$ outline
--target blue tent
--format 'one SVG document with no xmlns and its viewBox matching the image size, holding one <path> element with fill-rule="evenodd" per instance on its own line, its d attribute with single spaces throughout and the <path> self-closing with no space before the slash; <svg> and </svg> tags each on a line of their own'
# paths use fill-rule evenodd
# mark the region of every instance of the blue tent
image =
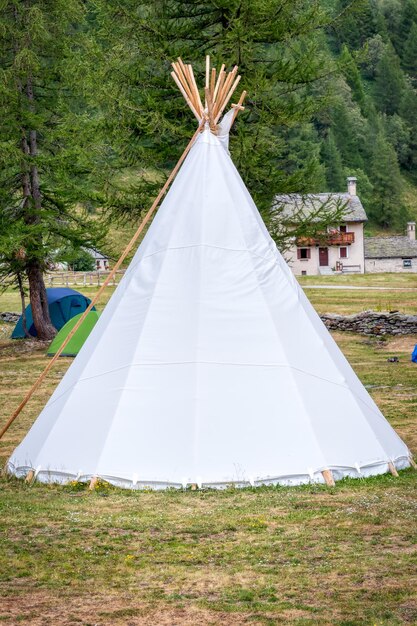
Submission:
<svg viewBox="0 0 417 626">
<path fill-rule="evenodd" d="M 64 326 L 67 321 L 76 315 L 83 312 L 88 306 L 91 300 L 75 290 L 67 288 L 46 288 L 49 309 L 51 320 L 56 329 L 59 330 Z M 33 322 L 31 307 L 29 304 L 25 309 L 26 315 L 26 321 L 28 332 L 33 336 L 37 335 Z M 22 316 L 20 316 L 12 334 L 12 338 L 24 338 L 25 336 L 23 329 Z"/>
<path fill-rule="evenodd" d="M 417 344 L 414 348 L 413 353 L 412 351 L 411 361 L 417 363 Z"/>
</svg>

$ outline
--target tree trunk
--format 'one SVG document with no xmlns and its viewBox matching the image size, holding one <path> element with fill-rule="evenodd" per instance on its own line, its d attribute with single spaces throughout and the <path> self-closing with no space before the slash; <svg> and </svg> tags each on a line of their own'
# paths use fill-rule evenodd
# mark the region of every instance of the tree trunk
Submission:
<svg viewBox="0 0 417 626">
<path fill-rule="evenodd" d="M 22 323 L 23 331 L 26 337 L 31 337 L 31 336 L 27 328 L 26 310 L 25 295 L 23 283 L 22 276 L 19 272 L 17 275 L 17 279 L 19 290 L 21 301 L 22 319 Z"/>
<path fill-rule="evenodd" d="M 50 340 L 55 336 L 57 332 L 50 319 L 47 298 L 42 269 L 37 261 L 33 261 L 27 265 L 27 273 L 29 284 L 29 291 L 33 322 L 37 332 L 37 337 L 42 340 Z"/>
</svg>

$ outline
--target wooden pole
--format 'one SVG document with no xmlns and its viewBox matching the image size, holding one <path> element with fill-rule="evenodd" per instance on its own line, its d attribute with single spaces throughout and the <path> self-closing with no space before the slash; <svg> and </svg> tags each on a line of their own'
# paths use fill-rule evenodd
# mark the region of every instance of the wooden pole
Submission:
<svg viewBox="0 0 417 626">
<path fill-rule="evenodd" d="M 206 66 L 205 85 L 205 89 L 209 89 L 210 81 L 210 56 L 208 55 L 206 55 Z M 205 102 L 205 107 L 207 107 L 207 98 Z"/>
<path fill-rule="evenodd" d="M 244 100 L 246 96 L 247 92 L 244 90 L 241 95 L 240 97 L 237 105 L 233 105 L 231 106 L 235 108 L 234 116 L 233 114 L 232 124 L 233 124 L 239 111 L 240 110 L 244 110 L 243 103 Z"/>
<path fill-rule="evenodd" d="M 222 64 L 218 77 L 214 91 L 213 97 L 213 101 L 215 104 L 217 97 L 217 95 L 223 83 L 224 77 L 225 79 L 226 74 L 224 70 L 225 66 L 226 65 Z"/>
<path fill-rule="evenodd" d="M 196 95 L 197 96 L 200 109 L 202 112 L 204 109 L 201 100 L 196 81 L 194 75 L 192 65 L 189 64 L 188 66 L 191 82 L 194 87 Z"/>
<path fill-rule="evenodd" d="M 240 74 L 235 80 L 233 84 L 230 88 L 226 95 L 220 108 L 215 118 L 215 122 L 217 123 L 223 112 L 226 106 L 233 94 L 236 89 L 239 82 L 241 78 Z"/>
<path fill-rule="evenodd" d="M 417 470 L 417 465 L 412 456 L 410 455 L 409 459 L 410 463 L 410 464 L 413 468 Z"/>
<path fill-rule="evenodd" d="M 120 267 L 144 229 L 158 205 L 177 173 L 203 126 L 204 122 L 201 122 L 198 128 L 189 142 L 174 168 L 170 174 L 143 220 L 117 262 L 106 278 L 90 303 L 59 348 L 27 393 L 17 408 L 0 431 L 0 440 L 25 406 L 44 379 L 49 371 L 57 360 L 64 349 L 85 319 L 87 315 L 92 309 L 109 283 Z"/>
<path fill-rule="evenodd" d="M 188 105 L 199 122 L 201 118 L 197 112 L 197 111 L 192 101 L 188 96 L 185 90 L 175 72 L 173 71 L 171 75 L 181 92 Z"/>
<path fill-rule="evenodd" d="M 207 104 L 210 130 L 211 129 L 214 134 L 217 130 L 217 128 L 214 120 L 213 105 L 210 90 L 207 86 L 205 89 L 205 96 Z"/>
<path fill-rule="evenodd" d="M 190 88 L 187 78 L 184 74 L 181 67 L 178 63 L 173 62 L 171 65 L 176 73 L 178 78 L 180 81 L 183 87 L 187 93 L 190 100 L 193 100 L 193 95 Z"/>
<path fill-rule="evenodd" d="M 210 91 L 213 102 L 214 102 L 214 91 L 216 80 L 216 68 L 212 68 L 211 70 L 210 87 Z"/>
</svg>

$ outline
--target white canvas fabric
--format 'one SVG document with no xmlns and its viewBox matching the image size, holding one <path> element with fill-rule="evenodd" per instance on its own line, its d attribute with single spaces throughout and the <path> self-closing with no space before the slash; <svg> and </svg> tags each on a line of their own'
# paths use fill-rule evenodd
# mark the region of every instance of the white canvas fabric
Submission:
<svg viewBox="0 0 417 626">
<path fill-rule="evenodd" d="M 386 472 L 390 461 L 399 469 L 409 465 L 409 450 L 384 418 L 313 309 L 269 235 L 227 151 L 227 132 L 231 117 L 226 117 L 220 138 L 205 130 L 197 139 L 122 280 L 80 352 L 22 443 L 14 450 L 7 467 L 18 476 L 33 468 L 39 480 L 87 479 L 96 475 L 123 487 L 179 487 L 194 483 L 204 486 L 287 484 L 323 481 L 321 470 L 332 469 L 335 478 L 364 476 Z"/>
</svg>

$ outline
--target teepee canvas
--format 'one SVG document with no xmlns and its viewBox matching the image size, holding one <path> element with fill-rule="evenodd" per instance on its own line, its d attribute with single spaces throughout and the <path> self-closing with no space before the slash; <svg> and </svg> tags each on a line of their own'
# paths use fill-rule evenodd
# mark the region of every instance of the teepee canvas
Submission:
<svg viewBox="0 0 417 626">
<path fill-rule="evenodd" d="M 228 131 L 237 110 L 233 108 L 218 125 L 213 114 L 198 137 L 123 278 L 81 350 L 22 443 L 14 451 L 8 463 L 9 471 L 21 476 L 34 469 L 38 479 L 59 481 L 100 477 L 120 486 L 165 488 L 191 485 L 219 487 L 227 485 L 293 484 L 372 475 L 409 466 L 410 452 L 382 415 L 308 301 L 268 233 L 228 151 Z M 215 108 L 215 97 L 200 113 Z M 215 95 L 206 88 L 206 97 Z"/>
</svg>

